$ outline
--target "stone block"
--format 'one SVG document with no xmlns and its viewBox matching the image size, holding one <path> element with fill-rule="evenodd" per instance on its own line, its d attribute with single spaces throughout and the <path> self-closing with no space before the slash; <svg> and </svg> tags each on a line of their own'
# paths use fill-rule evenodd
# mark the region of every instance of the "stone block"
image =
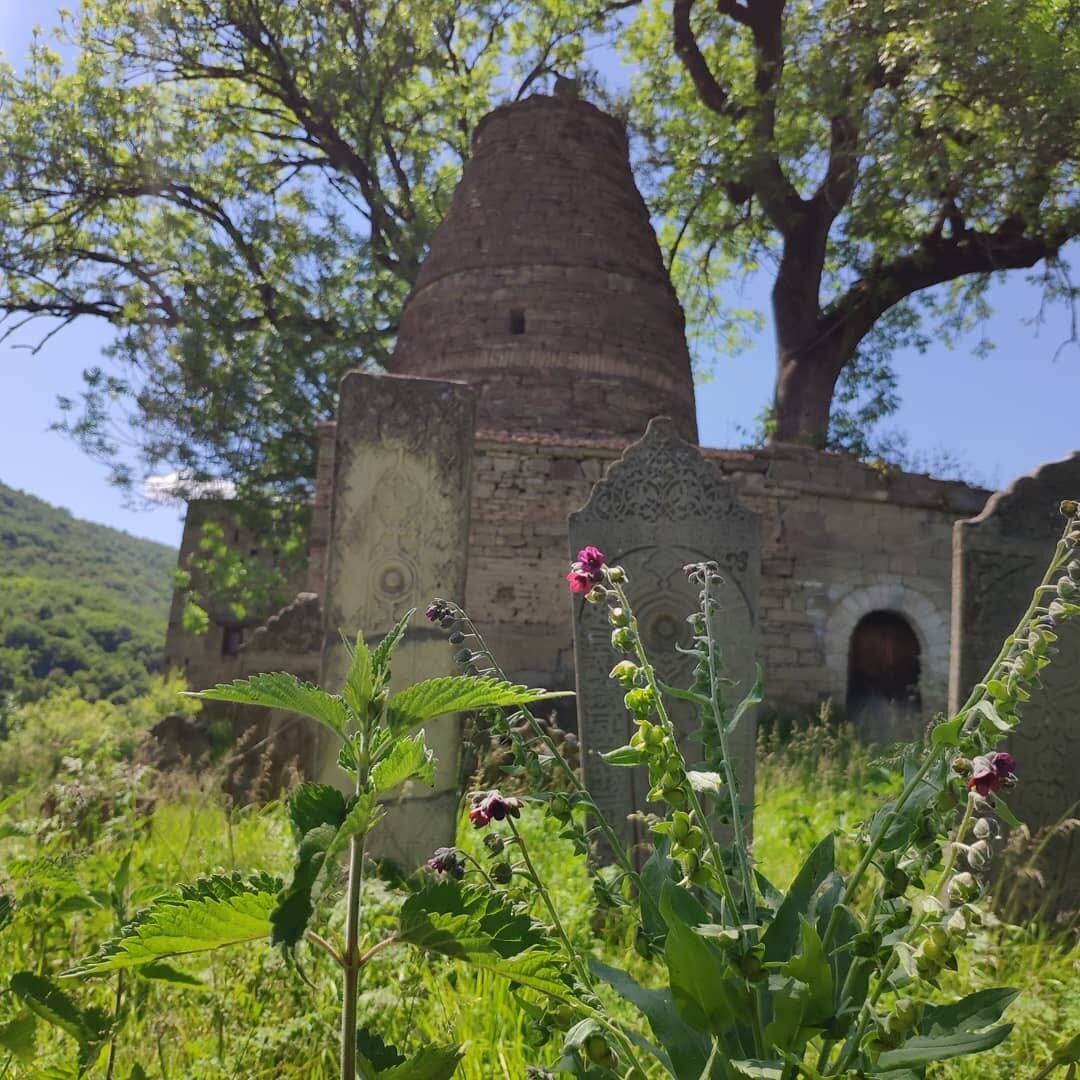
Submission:
<svg viewBox="0 0 1080 1080">
<path fill-rule="evenodd" d="M 1016 627 L 1050 558 L 1065 523 L 1057 511 L 1060 500 L 1080 496 L 1080 452 L 1043 467 L 992 497 L 978 517 L 955 524 L 954 542 L 953 643 L 949 684 L 950 710 L 957 710 L 996 656 L 1004 638 Z M 1069 811 L 1075 816 L 1080 793 L 1080 626 L 1074 621 L 1061 626 L 1053 663 L 1041 673 L 1043 685 L 1022 708 L 1021 721 L 1007 745 L 1018 761 L 1019 784 L 1008 797 L 1010 808 L 1034 833 L 1053 824 Z M 1071 910 L 1080 905 L 1080 829 L 1050 843 L 1040 866 L 1046 882 L 1043 896 L 1054 896 L 1057 910 Z"/>
<path fill-rule="evenodd" d="M 690 641 L 686 616 L 697 608 L 699 587 L 688 582 L 682 568 L 686 563 L 717 561 L 726 579 L 721 598 L 722 616 L 719 622 L 725 656 L 734 677 L 748 689 L 754 676 L 760 558 L 760 524 L 757 516 L 740 506 L 729 483 L 689 444 L 682 440 L 669 420 L 652 420 L 644 437 L 627 449 L 581 510 L 570 515 L 570 554 L 591 543 L 605 552 L 609 563 L 624 566 L 628 576 L 627 588 L 647 651 L 665 681 L 681 687 L 692 680 L 692 661 L 674 648 Z M 620 656 L 613 651 L 605 605 L 591 605 L 574 598 L 574 641 L 580 732 L 586 781 L 598 806 L 627 845 L 635 849 L 650 839 L 642 824 L 627 815 L 647 809 L 648 778 L 645 769 L 613 768 L 603 763 L 598 755 L 628 742 L 634 727 L 623 705 L 623 689 L 607 675 Z M 743 803 L 753 803 L 755 721 L 749 715 L 733 735 L 730 749 Z M 670 710 L 685 756 L 692 763 L 700 758 L 700 747 L 686 738 L 700 723 L 692 706 L 676 701 Z"/>
<path fill-rule="evenodd" d="M 375 644 L 409 608 L 423 609 L 433 596 L 464 602 L 474 427 L 474 393 L 462 383 L 351 372 L 342 381 L 339 406 L 322 669 L 324 683 L 334 689 L 342 684 L 349 662 L 338 631 L 351 635 L 362 629 L 366 640 Z M 455 838 L 460 731 L 459 718 L 446 717 L 427 725 L 427 742 L 440 760 L 434 790 L 416 785 L 395 795 L 386 818 L 372 837 L 372 853 L 392 858 L 409 873 L 436 847 L 451 844 Z M 453 673 L 451 651 L 443 634 L 418 618 L 394 656 L 394 689 L 427 678 Z M 317 776 L 332 783 L 346 780 L 336 763 L 336 747 L 328 736 L 319 745 Z"/>
</svg>

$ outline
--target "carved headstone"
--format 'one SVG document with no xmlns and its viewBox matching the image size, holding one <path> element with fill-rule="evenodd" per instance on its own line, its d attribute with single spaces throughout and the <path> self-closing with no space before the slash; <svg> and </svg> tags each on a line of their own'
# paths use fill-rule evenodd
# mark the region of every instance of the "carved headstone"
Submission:
<svg viewBox="0 0 1080 1080">
<path fill-rule="evenodd" d="M 474 393 L 462 383 L 351 372 L 342 381 L 336 438 L 334 488 L 328 556 L 323 681 L 331 689 L 342 685 L 349 661 L 339 635 L 362 631 L 373 647 L 410 607 L 424 608 L 434 595 L 460 603 L 464 601 L 474 429 Z M 454 843 L 461 727 L 457 717 L 446 717 L 426 725 L 427 742 L 439 759 L 435 788 L 408 783 L 371 839 L 372 853 L 392 860 L 409 873 L 437 847 Z M 454 673 L 445 635 L 417 617 L 393 658 L 394 690 L 419 680 Z M 336 748 L 328 737 L 321 744 L 317 776 L 330 782 L 341 782 L 344 775 L 336 765 Z"/>
<path fill-rule="evenodd" d="M 1064 460 L 1044 466 L 993 496 L 978 516 L 954 526 L 953 642 L 950 675 L 950 711 L 958 709 L 997 655 L 1005 636 L 1014 629 L 1046 567 L 1065 523 L 1058 510 L 1060 501 L 1080 494 L 1080 452 Z M 1057 655 L 1041 675 L 1044 685 L 1023 708 L 1021 722 L 1007 745 L 1018 761 L 1019 784 L 1007 797 L 1010 809 L 1035 833 L 1056 823 L 1067 812 L 1080 817 L 1076 804 L 1080 798 L 1080 625 L 1073 620 L 1060 626 Z M 1040 892 L 1056 893 L 1054 908 L 1065 911 L 1080 906 L 1080 830 L 1052 840 L 1039 867 L 1046 883 Z"/>
<path fill-rule="evenodd" d="M 722 644 L 729 671 L 740 682 L 734 693 L 743 694 L 753 684 L 760 566 L 760 518 L 737 503 L 733 489 L 692 445 L 681 439 L 670 420 L 656 417 L 641 440 L 629 447 L 594 489 L 586 506 L 569 516 L 571 556 L 587 544 L 601 548 L 610 564 L 624 566 L 628 577 L 627 589 L 646 649 L 664 682 L 686 687 L 692 679 L 692 661 L 674 647 L 689 645 L 690 631 L 686 618 L 697 608 L 699 587 L 688 583 L 682 566 L 712 559 L 726 578 L 720 594 Z M 574 639 L 580 733 L 586 782 L 599 807 L 624 842 L 633 847 L 649 840 L 640 822 L 627 820 L 631 812 L 647 810 L 648 777 L 645 770 L 606 766 L 597 755 L 627 743 L 634 730 L 619 684 L 608 677 L 619 656 L 612 648 L 605 607 L 575 598 Z M 743 803 L 753 803 L 755 721 L 748 715 L 734 733 L 731 749 Z M 683 751 L 691 765 L 700 759 L 700 746 L 686 738 L 700 724 L 693 705 L 678 701 L 669 705 Z"/>
</svg>

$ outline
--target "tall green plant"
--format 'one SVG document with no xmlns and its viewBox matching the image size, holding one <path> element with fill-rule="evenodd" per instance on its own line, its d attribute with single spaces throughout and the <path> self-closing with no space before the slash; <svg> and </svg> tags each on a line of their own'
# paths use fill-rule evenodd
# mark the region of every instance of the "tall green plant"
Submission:
<svg viewBox="0 0 1080 1080">
<path fill-rule="evenodd" d="M 306 781 L 290 793 L 287 812 L 296 844 L 293 874 L 287 883 L 263 873 L 208 876 L 157 900 L 93 955 L 66 974 L 71 977 L 92 976 L 160 963 L 163 959 L 264 940 L 281 947 L 292 960 L 303 941 L 326 952 L 340 968 L 342 985 L 340 1055 L 342 1079 L 384 1077 L 388 1080 L 435 1080 L 451 1075 L 461 1055 L 460 1046 L 426 1047 L 407 1057 L 357 1025 L 358 991 L 362 970 L 384 947 L 400 941 L 437 953 L 449 952 L 555 994 L 566 990 L 557 970 L 548 963 L 540 935 L 506 908 L 463 889 L 422 891 L 404 904 L 398 931 L 370 944 L 360 941 L 360 910 L 367 838 L 384 814 L 382 799 L 407 780 L 433 783 L 436 763 L 421 726 L 445 714 L 488 707 L 520 705 L 558 695 L 486 677 L 455 676 L 425 680 L 393 694 L 390 687 L 392 653 L 404 636 L 411 610 L 373 651 L 359 634 L 350 650 L 350 666 L 340 693 L 331 693 L 284 673 L 257 675 L 192 695 L 200 698 L 290 710 L 318 722 L 340 739 L 339 765 L 348 778 L 349 794 L 330 784 Z M 329 883 L 337 855 L 348 853 L 344 941 L 335 943 L 312 927 L 317 901 Z M 99 1044 L 87 1041 L 87 1063 Z"/>
</svg>

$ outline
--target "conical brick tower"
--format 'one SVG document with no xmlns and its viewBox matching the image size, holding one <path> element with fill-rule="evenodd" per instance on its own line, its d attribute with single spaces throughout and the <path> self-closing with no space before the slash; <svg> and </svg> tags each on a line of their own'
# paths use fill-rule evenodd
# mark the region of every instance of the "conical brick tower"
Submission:
<svg viewBox="0 0 1080 1080">
<path fill-rule="evenodd" d="M 567 439 L 639 438 L 653 415 L 669 415 L 685 438 L 696 442 L 695 405 L 683 314 L 661 258 L 644 202 L 631 175 L 625 129 L 616 119 L 574 98 L 535 96 L 489 113 L 476 128 L 471 158 L 403 311 L 393 370 L 397 373 L 468 381 L 478 389 L 477 425 L 480 431 L 547 434 Z"/>
</svg>

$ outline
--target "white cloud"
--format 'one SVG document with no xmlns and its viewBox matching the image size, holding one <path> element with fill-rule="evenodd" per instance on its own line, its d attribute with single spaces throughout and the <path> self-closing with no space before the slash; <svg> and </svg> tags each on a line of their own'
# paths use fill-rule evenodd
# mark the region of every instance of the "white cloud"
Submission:
<svg viewBox="0 0 1080 1080">
<path fill-rule="evenodd" d="M 192 499 L 212 497 L 216 498 L 231 499 L 236 497 L 236 486 L 233 482 L 224 480 L 204 482 L 196 482 L 185 478 L 177 472 L 149 477 L 145 480 L 142 487 L 142 495 L 150 501 L 163 504 L 182 502 Z"/>
</svg>

